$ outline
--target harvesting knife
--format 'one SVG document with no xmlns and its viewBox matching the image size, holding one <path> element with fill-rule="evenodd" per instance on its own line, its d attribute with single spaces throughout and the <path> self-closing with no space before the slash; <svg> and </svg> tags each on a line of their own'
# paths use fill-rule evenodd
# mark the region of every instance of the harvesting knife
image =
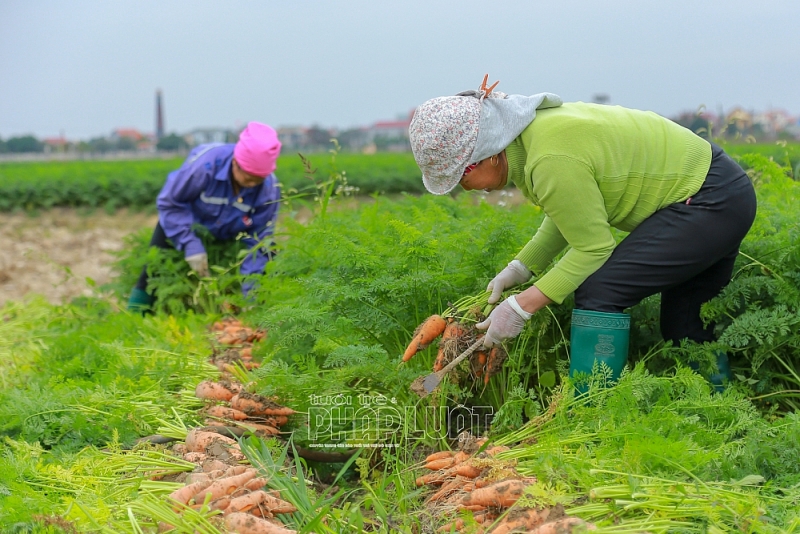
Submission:
<svg viewBox="0 0 800 534">
<path fill-rule="evenodd" d="M 411 389 L 423 397 L 431 393 L 440 383 L 443 377 L 458 364 L 470 355 L 483 344 L 483 338 L 481 337 L 443 368 L 441 370 L 419 378 L 412 384 Z"/>
</svg>

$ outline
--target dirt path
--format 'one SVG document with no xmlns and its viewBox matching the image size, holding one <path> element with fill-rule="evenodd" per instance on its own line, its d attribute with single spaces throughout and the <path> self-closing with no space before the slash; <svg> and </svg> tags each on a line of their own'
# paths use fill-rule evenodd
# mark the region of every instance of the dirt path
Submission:
<svg viewBox="0 0 800 534">
<path fill-rule="evenodd" d="M 19 301 L 31 294 L 43 295 L 50 303 L 59 304 L 78 296 L 92 294 L 92 289 L 85 280 L 90 277 L 99 285 L 109 282 L 112 276 L 111 264 L 115 259 L 113 253 L 123 248 L 123 237 L 144 228 L 154 228 L 157 218 L 155 214 L 133 213 L 122 210 L 113 215 L 97 212 L 86 215 L 67 209 L 53 209 L 36 215 L 0 213 L 0 306 L 9 301 Z"/>
</svg>

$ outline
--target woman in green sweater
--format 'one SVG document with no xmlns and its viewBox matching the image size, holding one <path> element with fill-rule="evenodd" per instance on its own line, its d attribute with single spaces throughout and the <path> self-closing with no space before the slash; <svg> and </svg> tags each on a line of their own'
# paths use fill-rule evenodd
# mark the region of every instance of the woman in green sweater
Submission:
<svg viewBox="0 0 800 534">
<path fill-rule="evenodd" d="M 730 280 L 738 248 L 755 218 L 756 200 L 752 184 L 742 169 L 717 146 L 657 114 L 613 106 L 562 102 L 556 95 L 545 93 L 531 96 L 505 95 L 486 87 L 486 78 L 480 90 L 429 100 L 417 108 L 409 129 L 412 148 L 428 191 L 444 195 L 460 184 L 465 190 L 498 190 L 513 182 L 525 197 L 542 208 L 546 215 L 537 232 L 506 267 L 489 283 L 490 303 L 498 302 L 503 291 L 538 277 L 532 286 L 502 302 L 478 328 L 487 330 L 484 345 L 491 346 L 518 335 L 531 315 L 552 302 L 561 303 L 570 293 L 576 293 L 572 329 L 571 372 L 590 371 L 597 360 L 608 364 L 616 377 L 626 362 L 629 318 L 622 311 L 652 294 L 661 293 L 661 329 L 664 339 L 677 344 L 686 339 L 698 342 L 712 341 L 712 326 L 705 327 L 699 315 L 701 305 L 715 296 Z M 611 228 L 630 233 L 617 245 Z M 550 268 L 551 261 L 567 247 L 567 252 Z M 727 362 L 723 355 L 718 363 L 722 372 Z"/>
</svg>

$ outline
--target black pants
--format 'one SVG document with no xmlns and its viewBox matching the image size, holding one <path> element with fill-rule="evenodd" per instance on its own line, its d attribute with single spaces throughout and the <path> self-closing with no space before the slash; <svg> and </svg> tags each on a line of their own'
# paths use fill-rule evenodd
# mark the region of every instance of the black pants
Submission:
<svg viewBox="0 0 800 534">
<path fill-rule="evenodd" d="M 720 147 L 712 144 L 712 162 L 703 186 L 689 201 L 671 205 L 655 213 L 636 228 L 618 245 L 606 263 L 586 280 L 575 292 L 575 307 L 579 309 L 618 313 L 651 295 L 661 292 L 660 326 L 663 338 L 676 344 L 686 338 L 698 342 L 712 341 L 713 325 L 705 329 L 699 315 L 701 305 L 716 296 L 730 281 L 740 244 L 754 221 L 756 210 L 755 191 L 747 175 Z"/>
<path fill-rule="evenodd" d="M 168 239 L 159 221 L 154 230 L 150 243 L 150 247 L 157 247 L 163 249 L 175 248 L 168 242 Z M 135 288 L 146 291 L 148 281 L 147 266 L 145 264 L 135 286 Z"/>
</svg>

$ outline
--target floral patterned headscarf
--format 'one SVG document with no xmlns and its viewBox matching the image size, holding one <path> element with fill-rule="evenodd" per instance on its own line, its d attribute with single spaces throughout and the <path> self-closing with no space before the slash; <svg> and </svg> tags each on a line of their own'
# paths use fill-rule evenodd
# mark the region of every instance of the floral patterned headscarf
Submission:
<svg viewBox="0 0 800 534">
<path fill-rule="evenodd" d="M 417 108 L 409 127 L 409 134 L 414 157 L 422 172 L 423 184 L 429 192 L 440 195 L 448 193 L 458 185 L 466 167 L 502 151 L 533 121 L 537 109 L 562 105 L 561 99 L 556 95 L 549 93 L 541 93 L 533 96 L 507 95 L 493 90 L 497 83 L 487 89 L 486 78 L 478 91 L 467 91 L 454 96 L 437 97 L 427 101 Z"/>
</svg>

